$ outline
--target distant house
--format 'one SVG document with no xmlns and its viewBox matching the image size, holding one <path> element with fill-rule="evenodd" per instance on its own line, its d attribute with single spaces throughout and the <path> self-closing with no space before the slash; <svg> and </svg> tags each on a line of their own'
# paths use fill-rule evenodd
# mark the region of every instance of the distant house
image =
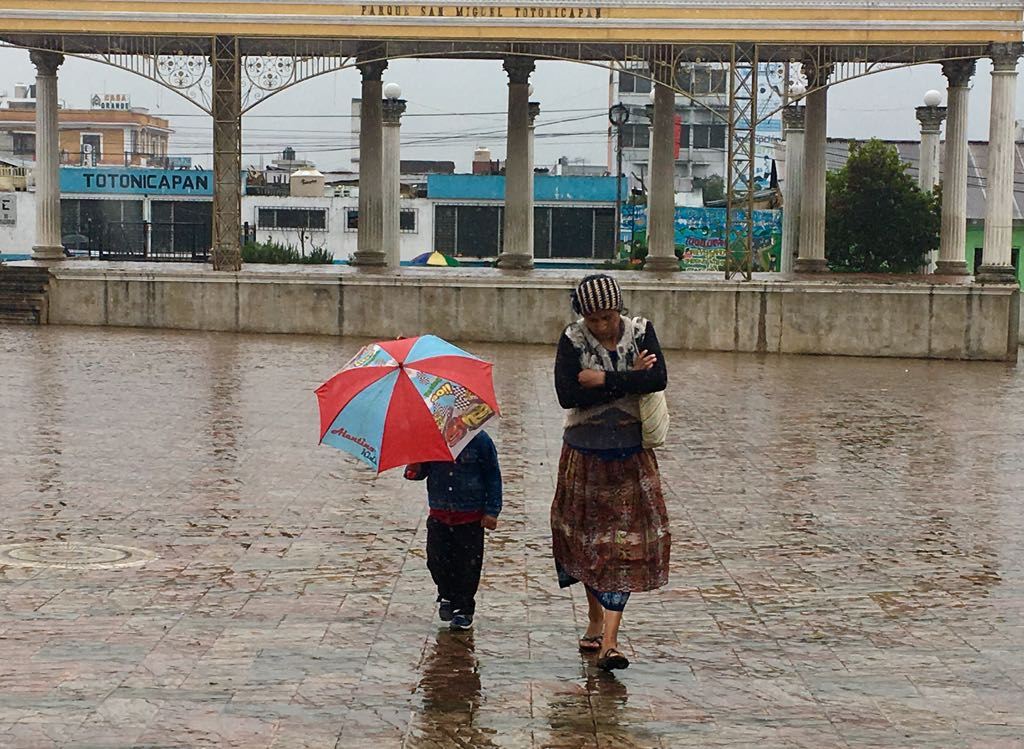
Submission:
<svg viewBox="0 0 1024 749">
<path fill-rule="evenodd" d="M 535 175 L 534 183 L 534 254 L 537 259 L 574 259 L 581 260 L 612 259 L 615 250 L 614 227 L 616 179 L 612 177 L 566 177 Z M 469 257 L 494 257 L 500 253 L 503 241 L 504 199 L 505 178 L 500 175 L 433 175 L 428 178 L 428 197 L 433 206 L 433 248 L 451 254 Z"/>
<path fill-rule="evenodd" d="M 62 164 L 72 166 L 148 166 L 168 168 L 168 146 L 172 130 L 167 119 L 150 115 L 146 108 L 132 107 L 127 95 L 96 95 L 92 97 L 92 109 L 61 108 L 58 112 L 60 159 Z M 0 99 L 0 158 L 18 160 L 24 166 L 31 166 L 36 157 L 35 110 L 35 85 L 16 84 L 14 96 Z"/>
</svg>

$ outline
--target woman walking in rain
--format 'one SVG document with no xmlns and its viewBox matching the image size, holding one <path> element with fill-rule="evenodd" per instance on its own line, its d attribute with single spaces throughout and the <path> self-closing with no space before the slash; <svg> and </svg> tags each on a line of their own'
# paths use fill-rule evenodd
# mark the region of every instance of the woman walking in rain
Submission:
<svg viewBox="0 0 1024 749">
<path fill-rule="evenodd" d="M 653 325 L 645 319 L 624 317 L 621 291 L 614 278 L 601 274 L 584 277 L 572 295 L 573 309 L 581 318 L 567 327 L 559 341 L 555 364 L 555 386 L 560 406 L 568 409 L 556 491 L 551 510 L 553 551 L 560 587 L 583 582 L 588 602 L 589 624 L 578 645 L 581 651 L 599 654 L 598 665 L 607 670 L 628 668 L 629 661 L 619 648 L 618 635 L 624 609 L 631 592 L 655 590 L 667 583 L 671 539 L 655 453 L 643 446 L 639 396 L 666 389 L 667 371 Z"/>
</svg>

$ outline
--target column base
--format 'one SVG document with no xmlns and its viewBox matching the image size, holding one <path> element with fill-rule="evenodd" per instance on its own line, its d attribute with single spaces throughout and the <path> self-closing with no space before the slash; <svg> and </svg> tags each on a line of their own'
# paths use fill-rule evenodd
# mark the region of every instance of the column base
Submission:
<svg viewBox="0 0 1024 749">
<path fill-rule="evenodd" d="M 975 280 L 980 283 L 1003 284 L 1015 284 L 1017 280 L 1015 269 L 1011 266 L 995 265 L 982 265 L 975 275 Z"/>
<path fill-rule="evenodd" d="M 793 272 L 798 273 L 825 273 L 829 271 L 827 261 L 823 258 L 805 258 L 799 257 L 794 260 Z"/>
<path fill-rule="evenodd" d="M 65 259 L 64 250 L 63 246 L 47 246 L 41 245 L 32 247 L 32 259 L 36 261 L 61 261 Z"/>
<path fill-rule="evenodd" d="M 532 255 L 513 253 L 503 253 L 498 256 L 496 263 L 496 267 L 500 269 L 515 270 L 531 270 L 534 266 L 534 259 Z"/>
<path fill-rule="evenodd" d="M 647 272 L 662 273 L 676 272 L 680 271 L 680 266 L 679 259 L 674 256 L 669 257 L 648 255 L 643 266 L 643 270 Z"/>
<path fill-rule="evenodd" d="M 381 251 L 356 251 L 349 260 L 349 265 L 359 267 L 372 267 L 370 268 L 385 267 L 387 264 L 387 259 L 385 253 Z"/>
<path fill-rule="evenodd" d="M 937 260 L 935 266 L 934 275 L 959 276 L 968 275 L 967 265 L 965 261 L 955 261 Z"/>
</svg>

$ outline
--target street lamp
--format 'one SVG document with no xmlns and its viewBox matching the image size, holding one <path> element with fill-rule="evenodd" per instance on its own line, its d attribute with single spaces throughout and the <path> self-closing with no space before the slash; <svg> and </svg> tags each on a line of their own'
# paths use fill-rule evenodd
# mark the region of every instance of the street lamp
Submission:
<svg viewBox="0 0 1024 749">
<path fill-rule="evenodd" d="M 622 151 L 623 147 L 622 134 L 622 127 L 629 119 L 629 109 L 621 103 L 616 103 L 608 109 L 609 122 L 616 128 L 616 154 L 617 162 L 616 173 L 613 254 L 617 256 L 620 239 L 621 227 L 621 192 L 622 170 Z"/>
<path fill-rule="evenodd" d="M 933 108 L 937 107 L 941 104 L 943 96 L 941 92 L 933 89 L 926 92 L 924 96 L 924 102 L 925 106 Z"/>
<path fill-rule="evenodd" d="M 402 93 L 402 90 L 400 85 L 394 82 L 389 82 L 383 86 L 383 94 L 386 99 L 392 100 L 396 100 L 400 98 Z"/>
</svg>

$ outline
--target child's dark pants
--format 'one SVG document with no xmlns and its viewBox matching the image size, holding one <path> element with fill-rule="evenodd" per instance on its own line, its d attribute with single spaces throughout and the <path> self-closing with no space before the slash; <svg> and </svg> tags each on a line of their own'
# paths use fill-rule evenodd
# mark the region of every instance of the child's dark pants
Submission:
<svg viewBox="0 0 1024 749">
<path fill-rule="evenodd" d="M 427 519 L 427 565 L 438 590 L 439 599 L 451 600 L 453 611 L 472 617 L 475 610 L 475 595 L 478 589 L 482 566 L 484 543 L 484 529 L 478 521 L 450 526 L 433 517 Z"/>
</svg>

